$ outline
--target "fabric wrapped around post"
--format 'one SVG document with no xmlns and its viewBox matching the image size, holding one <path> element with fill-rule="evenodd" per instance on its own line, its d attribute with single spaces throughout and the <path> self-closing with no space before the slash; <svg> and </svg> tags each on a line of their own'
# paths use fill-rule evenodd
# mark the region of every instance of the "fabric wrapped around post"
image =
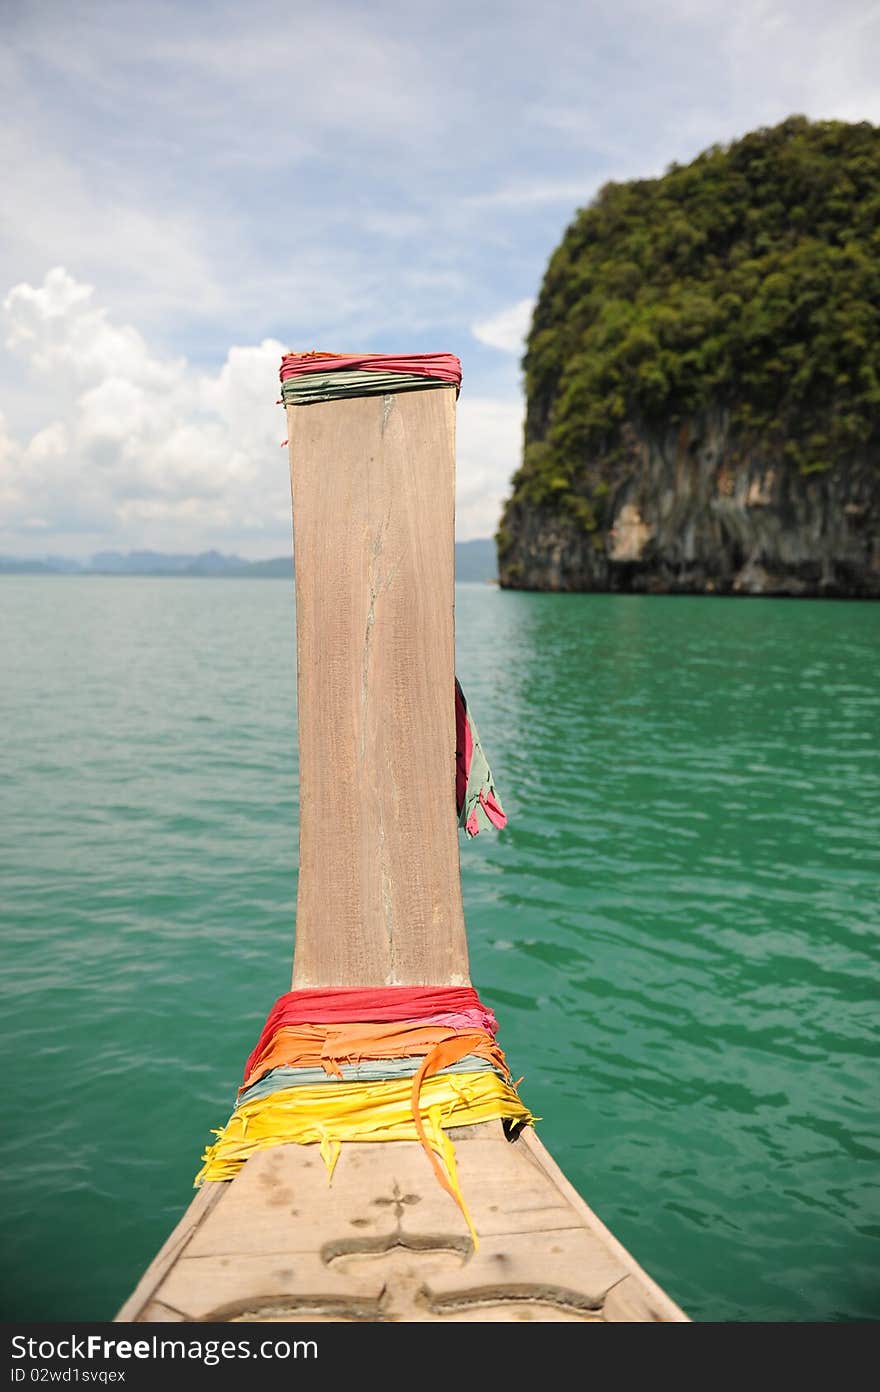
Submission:
<svg viewBox="0 0 880 1392">
<path fill-rule="evenodd" d="M 287 992 L 277 1000 L 245 1067 L 243 1084 L 230 1120 L 203 1154 L 203 1165 L 194 1183 L 231 1179 L 248 1157 L 258 1150 L 289 1143 L 318 1144 L 331 1176 L 344 1141 L 419 1140 L 439 1181 L 460 1207 L 476 1247 L 478 1239 L 457 1179 L 454 1150 L 447 1129 L 496 1119 L 518 1127 L 535 1121 L 520 1099 L 496 1037 L 497 1020 L 470 986 L 307 989 Z M 448 1021 L 462 1018 L 461 1027 Z"/>
</svg>

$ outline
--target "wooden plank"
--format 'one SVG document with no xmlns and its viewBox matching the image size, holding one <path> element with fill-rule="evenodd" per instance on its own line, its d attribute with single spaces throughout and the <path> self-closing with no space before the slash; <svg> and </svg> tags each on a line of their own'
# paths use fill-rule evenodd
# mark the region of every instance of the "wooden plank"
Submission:
<svg viewBox="0 0 880 1392">
<path fill-rule="evenodd" d="M 468 984 L 468 958 L 460 888 L 455 796 L 454 655 L 454 389 L 444 388 L 288 408 L 296 581 L 300 779 L 300 860 L 293 985 Z"/>
<path fill-rule="evenodd" d="M 457 1205 L 438 1185 L 422 1148 L 414 1142 L 345 1144 L 330 1184 L 315 1146 L 283 1146 L 254 1154 L 233 1182 L 220 1187 L 224 1197 L 195 1225 L 158 1282 L 141 1286 L 141 1297 L 124 1307 L 131 1319 L 239 1320 L 278 1319 L 297 1323 L 313 1319 L 386 1321 L 549 1320 L 682 1322 L 686 1318 L 621 1246 L 568 1183 L 530 1132 L 509 1143 L 498 1122 L 464 1130 L 455 1142 L 459 1178 L 481 1240 L 476 1253 Z"/>
</svg>

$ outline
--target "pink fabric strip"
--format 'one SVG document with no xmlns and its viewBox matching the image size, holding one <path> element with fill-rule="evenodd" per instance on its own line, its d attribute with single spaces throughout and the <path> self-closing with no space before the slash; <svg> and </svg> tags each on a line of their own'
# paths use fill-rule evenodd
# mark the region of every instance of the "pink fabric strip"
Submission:
<svg viewBox="0 0 880 1392">
<path fill-rule="evenodd" d="M 439 1012 L 430 1016 L 421 1018 L 416 1022 L 421 1025 L 433 1025 L 447 1027 L 457 1030 L 481 1029 L 493 1035 L 497 1035 L 498 1023 L 493 1012 L 482 1005 L 479 1009 L 468 1009 L 459 1011 Z"/>
<path fill-rule="evenodd" d="M 290 353 L 283 356 L 280 372 L 281 381 L 307 373 L 325 373 L 337 370 L 353 369 L 402 372 L 450 382 L 460 387 L 462 373 L 460 359 L 453 354 L 443 353 L 406 355 L 382 354 L 356 355 L 313 352 L 304 354 Z"/>
<path fill-rule="evenodd" d="M 334 1023 L 358 1023 L 410 1021 L 423 1021 L 437 1014 L 482 1013 L 494 1028 L 484 1021 L 478 1026 L 495 1033 L 498 1027 L 494 1015 L 482 1003 L 473 987 L 433 986 L 395 986 L 351 988 L 305 988 L 288 992 L 277 999 L 270 1012 L 257 1045 L 248 1060 L 245 1070 L 246 1078 L 274 1032 L 283 1025 Z"/>
<path fill-rule="evenodd" d="M 499 829 L 506 826 L 507 818 L 505 813 L 491 793 L 480 791 L 479 796 L 479 801 L 485 813 L 492 825 Z"/>
</svg>

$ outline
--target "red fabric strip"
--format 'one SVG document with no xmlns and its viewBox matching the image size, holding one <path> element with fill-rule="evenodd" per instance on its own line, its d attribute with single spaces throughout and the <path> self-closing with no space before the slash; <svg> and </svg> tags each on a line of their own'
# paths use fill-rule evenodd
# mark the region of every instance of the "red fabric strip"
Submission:
<svg viewBox="0 0 880 1392">
<path fill-rule="evenodd" d="M 462 373 L 460 360 L 456 355 L 445 353 L 403 355 L 387 354 L 356 355 L 310 352 L 306 353 L 289 353 L 283 356 L 280 371 L 281 380 L 308 373 L 325 373 L 336 370 L 352 369 L 403 372 L 450 382 L 460 387 Z"/>
<path fill-rule="evenodd" d="M 493 1034 L 497 1032 L 497 1021 L 492 1012 L 482 1005 L 473 987 L 433 986 L 429 987 L 395 986 L 394 987 L 305 989 L 284 993 L 273 1005 L 256 1046 L 245 1065 L 244 1077 L 248 1076 L 275 1032 L 283 1026 L 305 1024 L 392 1022 L 423 1019 L 442 1012 L 477 1011 L 484 1017 L 484 1027 Z"/>
<path fill-rule="evenodd" d="M 473 743 L 465 699 L 460 685 L 456 677 L 455 682 L 456 765 L 456 799 L 457 811 L 460 815 L 465 803 L 466 793 L 473 752 Z"/>
</svg>

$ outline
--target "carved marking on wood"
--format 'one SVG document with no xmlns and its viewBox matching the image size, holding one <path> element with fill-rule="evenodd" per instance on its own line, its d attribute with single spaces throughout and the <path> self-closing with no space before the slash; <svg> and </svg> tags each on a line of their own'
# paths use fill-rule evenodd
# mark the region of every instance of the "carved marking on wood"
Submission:
<svg viewBox="0 0 880 1392">
<path fill-rule="evenodd" d="M 476 1253 L 455 1202 L 437 1185 L 420 1145 L 408 1142 L 344 1145 L 331 1185 L 315 1147 L 285 1146 L 255 1154 L 215 1202 L 156 1281 L 143 1287 L 146 1295 L 133 1319 L 264 1320 L 458 1321 L 465 1320 L 682 1320 L 684 1316 L 638 1267 L 576 1195 L 576 1203 L 552 1178 L 553 1162 L 533 1135 L 509 1143 L 498 1123 L 478 1127 L 456 1144 L 459 1176 L 481 1239 Z"/>
</svg>

